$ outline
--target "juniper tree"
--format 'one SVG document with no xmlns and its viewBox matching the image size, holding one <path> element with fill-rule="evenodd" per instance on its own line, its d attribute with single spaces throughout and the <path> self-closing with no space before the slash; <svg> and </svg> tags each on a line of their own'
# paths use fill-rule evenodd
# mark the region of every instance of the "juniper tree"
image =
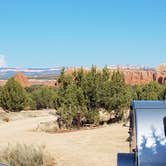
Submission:
<svg viewBox="0 0 166 166">
<path fill-rule="evenodd" d="M 22 86 L 13 78 L 10 78 L 7 82 L 5 86 L 3 87 L 1 92 L 0 99 L 1 106 L 4 110 L 13 111 L 13 112 L 23 110 L 26 104 L 26 92 Z"/>
</svg>

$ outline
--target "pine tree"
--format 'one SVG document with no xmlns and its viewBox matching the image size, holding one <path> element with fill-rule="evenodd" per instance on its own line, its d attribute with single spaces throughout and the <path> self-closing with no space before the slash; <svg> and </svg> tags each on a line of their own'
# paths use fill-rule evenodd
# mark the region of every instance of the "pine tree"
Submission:
<svg viewBox="0 0 166 166">
<path fill-rule="evenodd" d="M 123 73 L 122 73 L 119 71 L 113 73 L 110 84 L 110 92 L 111 96 L 110 101 L 110 109 L 115 111 L 116 113 L 117 118 L 119 119 L 123 118 L 123 109 L 128 108 L 129 108 L 130 103 L 132 98 L 131 88 L 125 84 L 124 77 Z"/>
<path fill-rule="evenodd" d="M 57 93 L 55 88 L 44 86 L 40 86 L 33 90 L 32 92 L 32 99 L 35 103 L 36 107 L 36 109 L 41 109 L 52 108 L 56 107 L 55 105 L 56 103 Z"/>
</svg>

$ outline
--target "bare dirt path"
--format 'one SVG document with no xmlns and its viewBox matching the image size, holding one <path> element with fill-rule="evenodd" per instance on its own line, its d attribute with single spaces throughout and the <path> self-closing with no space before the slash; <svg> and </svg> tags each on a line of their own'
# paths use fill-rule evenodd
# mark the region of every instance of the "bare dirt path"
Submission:
<svg viewBox="0 0 166 166">
<path fill-rule="evenodd" d="M 62 166 L 116 166 L 116 156 L 118 152 L 128 152 L 128 142 L 126 142 L 128 128 L 122 127 L 122 124 L 115 124 L 108 126 L 91 130 L 84 130 L 75 132 L 56 134 L 52 134 L 40 132 L 33 132 L 32 130 L 37 127 L 40 122 L 50 121 L 56 118 L 52 115 L 46 115 L 48 116 L 39 117 L 35 117 L 29 118 L 13 121 L 6 123 L 0 125 L 0 148 L 10 143 L 17 143 L 17 142 L 21 143 L 39 145 L 44 144 L 47 148 L 53 155 L 57 161 L 57 165 Z"/>
</svg>

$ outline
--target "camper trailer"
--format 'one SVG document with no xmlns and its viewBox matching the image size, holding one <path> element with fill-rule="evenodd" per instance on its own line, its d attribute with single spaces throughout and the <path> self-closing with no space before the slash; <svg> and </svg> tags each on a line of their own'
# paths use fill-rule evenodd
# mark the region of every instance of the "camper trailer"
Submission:
<svg viewBox="0 0 166 166">
<path fill-rule="evenodd" d="M 146 101 L 143 100 L 139 101 L 133 101 L 131 105 L 130 119 L 129 134 L 129 145 L 130 153 L 119 153 L 117 157 L 117 165 L 120 166 L 166 166 L 166 101 Z"/>
</svg>

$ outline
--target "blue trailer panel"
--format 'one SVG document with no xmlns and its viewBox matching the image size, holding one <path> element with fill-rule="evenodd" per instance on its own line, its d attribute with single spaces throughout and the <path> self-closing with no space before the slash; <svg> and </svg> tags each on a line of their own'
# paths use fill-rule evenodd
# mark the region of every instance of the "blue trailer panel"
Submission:
<svg viewBox="0 0 166 166">
<path fill-rule="evenodd" d="M 118 162 L 117 160 L 118 164 L 117 166 L 134 166 L 134 154 L 130 153 L 119 153 L 117 158 Z"/>
</svg>

